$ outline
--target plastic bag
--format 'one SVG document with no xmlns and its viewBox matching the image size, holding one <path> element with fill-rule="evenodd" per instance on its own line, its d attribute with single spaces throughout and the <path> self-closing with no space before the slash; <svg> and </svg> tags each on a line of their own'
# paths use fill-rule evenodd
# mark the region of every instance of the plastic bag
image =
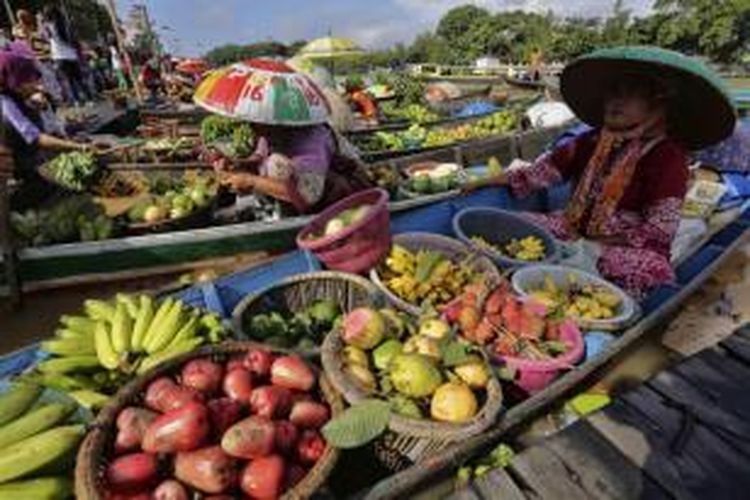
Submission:
<svg viewBox="0 0 750 500">
<path fill-rule="evenodd" d="M 563 256 L 559 264 L 578 269 L 598 276 L 599 274 L 597 267 L 597 263 L 601 255 L 602 251 L 601 245 L 595 242 L 583 238 L 573 242 L 560 243 Z"/>
</svg>

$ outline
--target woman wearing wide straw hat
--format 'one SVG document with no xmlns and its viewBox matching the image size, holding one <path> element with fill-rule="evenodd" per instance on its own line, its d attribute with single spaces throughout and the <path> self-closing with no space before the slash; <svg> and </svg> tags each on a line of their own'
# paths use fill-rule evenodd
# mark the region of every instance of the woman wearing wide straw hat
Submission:
<svg viewBox="0 0 750 500">
<path fill-rule="evenodd" d="M 561 77 L 561 90 L 565 101 L 578 117 L 594 129 L 542 156 L 532 165 L 520 165 L 501 176 L 472 185 L 470 189 L 491 185 L 507 185 L 517 197 L 569 180 L 574 182 L 573 193 L 565 210 L 549 214 L 528 214 L 563 240 L 584 238 L 595 243 L 598 272 L 638 297 L 649 289 L 675 279 L 670 260 L 670 247 L 679 223 L 681 208 L 689 180 L 687 150 L 704 148 L 731 135 L 735 122 L 735 112 L 720 80 L 702 64 L 675 52 L 649 47 L 618 47 L 600 50 L 580 58 L 567 66 Z"/>
<path fill-rule="evenodd" d="M 240 195 L 254 193 L 279 201 L 287 214 L 313 213 L 338 200 L 370 185 L 354 148 L 329 125 L 330 106 L 322 90 L 312 79 L 296 71 L 285 63 L 263 59 L 253 59 L 218 70 L 207 76 L 197 90 L 194 99 L 196 103 L 213 112 L 250 123 L 257 138 L 255 151 L 248 159 L 233 164 L 227 161 L 220 161 L 215 166 L 220 173 L 222 183 L 229 186 Z"/>
</svg>

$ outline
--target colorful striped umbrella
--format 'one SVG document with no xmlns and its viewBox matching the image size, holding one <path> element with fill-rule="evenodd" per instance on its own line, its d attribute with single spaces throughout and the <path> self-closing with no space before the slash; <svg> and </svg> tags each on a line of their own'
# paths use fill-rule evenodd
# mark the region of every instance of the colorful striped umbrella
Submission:
<svg viewBox="0 0 750 500">
<path fill-rule="evenodd" d="M 202 82 L 195 93 L 194 100 L 198 105 L 214 113 L 251 122 L 271 125 L 300 126 L 312 125 L 325 123 L 330 113 L 330 105 L 320 88 L 310 77 L 294 71 L 290 66 L 284 63 L 266 59 L 252 59 L 213 71 Z"/>
<path fill-rule="evenodd" d="M 307 58 L 314 59 L 334 59 L 350 57 L 357 57 L 363 55 L 365 51 L 350 39 L 328 36 L 311 41 L 302 48 L 297 55 Z"/>
<path fill-rule="evenodd" d="M 318 64 L 316 64 L 314 60 L 305 58 L 300 56 L 296 56 L 287 60 L 286 63 L 295 70 L 310 77 L 320 86 L 335 89 L 336 85 L 333 77 L 329 70 Z"/>
<path fill-rule="evenodd" d="M 204 61 L 200 59 L 186 59 L 181 61 L 176 65 L 175 69 L 179 72 L 189 74 L 201 74 L 209 70 L 208 64 Z"/>
</svg>

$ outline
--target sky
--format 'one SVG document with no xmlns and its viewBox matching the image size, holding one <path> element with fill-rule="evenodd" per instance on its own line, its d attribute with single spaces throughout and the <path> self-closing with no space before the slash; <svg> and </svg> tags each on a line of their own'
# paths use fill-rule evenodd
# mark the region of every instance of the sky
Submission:
<svg viewBox="0 0 750 500">
<path fill-rule="evenodd" d="M 180 55 L 199 55 L 216 46 L 227 43 L 242 44 L 271 39 L 287 42 L 303 39 L 308 40 L 327 35 L 329 31 L 338 36 L 351 38 L 366 48 L 374 49 L 387 47 L 398 42 L 410 42 L 416 35 L 434 28 L 441 16 L 452 7 L 472 3 L 494 11 L 522 9 L 543 12 L 550 10 L 563 16 L 605 16 L 611 12 L 615 0 L 348 0 L 139 0 L 146 4 L 158 32 L 170 51 Z M 638 14 L 647 12 L 653 0 L 624 0 L 625 7 Z M 134 0 L 115 0 L 123 17 Z"/>
</svg>

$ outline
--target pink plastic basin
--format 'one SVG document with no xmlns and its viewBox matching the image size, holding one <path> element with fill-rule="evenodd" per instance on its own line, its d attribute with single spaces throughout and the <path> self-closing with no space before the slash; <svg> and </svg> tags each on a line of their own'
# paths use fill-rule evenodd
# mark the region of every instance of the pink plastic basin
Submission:
<svg viewBox="0 0 750 500">
<path fill-rule="evenodd" d="M 555 380 L 561 371 L 570 368 L 582 358 L 585 346 L 582 334 L 575 322 L 567 319 L 560 327 L 560 340 L 566 343 L 569 347 L 568 351 L 552 360 L 546 361 L 540 361 L 508 356 L 494 356 L 498 359 L 517 371 L 514 383 L 529 394 L 533 394 L 542 390 Z"/>
<path fill-rule="evenodd" d="M 329 269 L 352 273 L 363 273 L 377 265 L 387 254 L 391 245 L 390 222 L 388 207 L 389 195 L 384 189 L 375 188 L 354 194 L 332 205 L 315 217 L 298 235 L 296 241 L 299 248 L 310 251 Z M 310 235 L 322 233 L 328 221 L 343 211 L 364 204 L 370 204 L 372 207 L 365 218 L 328 237 L 309 239 Z"/>
</svg>

